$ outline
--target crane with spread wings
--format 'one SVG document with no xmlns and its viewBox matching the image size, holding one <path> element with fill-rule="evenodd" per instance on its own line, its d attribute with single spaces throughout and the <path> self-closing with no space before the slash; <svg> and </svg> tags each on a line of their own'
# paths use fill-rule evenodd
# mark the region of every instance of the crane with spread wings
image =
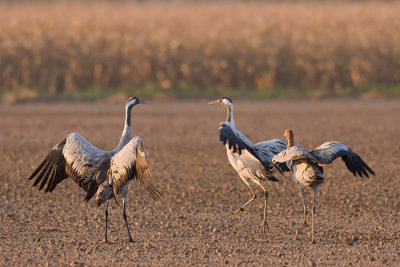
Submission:
<svg viewBox="0 0 400 267">
<path fill-rule="evenodd" d="M 332 141 L 326 142 L 313 150 L 308 151 L 299 145 L 294 145 L 293 130 L 287 129 L 284 134 L 288 142 L 287 149 L 281 152 L 272 158 L 272 162 L 276 164 L 282 163 L 286 163 L 292 174 L 292 178 L 298 186 L 301 194 L 304 212 L 304 218 L 301 227 L 309 227 L 306 221 L 307 217 L 307 211 L 305 203 L 303 187 L 311 187 L 313 191 L 312 222 L 312 242 L 315 243 L 314 232 L 314 217 L 316 205 L 316 195 L 318 186 L 324 182 L 323 167 L 324 165 L 332 163 L 337 158 L 341 157 L 349 171 L 353 173 L 354 176 L 367 177 L 371 174 L 375 175 L 374 171 L 370 168 L 358 154 L 342 143 L 337 141 Z"/>
<path fill-rule="evenodd" d="M 97 207 L 105 203 L 105 237 L 104 242 L 108 243 L 107 233 L 108 221 L 108 200 L 114 197 L 117 202 L 117 196 L 122 194 L 123 200 L 123 216 L 129 236 L 129 241 L 133 242 L 129 228 L 126 213 L 126 202 L 129 189 L 129 185 L 132 180 L 138 181 L 143 184 L 147 192 L 155 198 L 161 197 L 161 193 L 155 186 L 146 158 L 142 140 L 140 136 L 132 137 L 131 128 L 131 111 L 134 106 L 145 102 L 135 97 L 130 97 L 127 102 L 126 106 L 125 123 L 121 138 L 119 143 L 115 149 L 111 151 L 103 151 L 93 145 L 84 138 L 79 133 L 71 133 L 63 140 L 54 146 L 41 163 L 34 171 L 29 178 L 29 180 L 34 179 L 33 186 L 39 186 L 39 190 L 44 189 L 45 192 L 52 192 L 60 182 L 69 177 L 81 187 L 86 193 L 85 201 L 89 201 L 95 195 Z"/>
</svg>

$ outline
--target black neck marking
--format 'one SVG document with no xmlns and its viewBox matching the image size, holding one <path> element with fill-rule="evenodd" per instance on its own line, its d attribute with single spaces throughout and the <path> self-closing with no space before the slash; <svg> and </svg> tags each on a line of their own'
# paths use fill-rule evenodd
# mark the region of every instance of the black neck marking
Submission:
<svg viewBox="0 0 400 267">
<path fill-rule="evenodd" d="M 126 119 L 125 123 L 127 126 L 131 126 L 131 112 L 133 105 L 131 105 L 127 107 L 126 112 Z"/>
</svg>

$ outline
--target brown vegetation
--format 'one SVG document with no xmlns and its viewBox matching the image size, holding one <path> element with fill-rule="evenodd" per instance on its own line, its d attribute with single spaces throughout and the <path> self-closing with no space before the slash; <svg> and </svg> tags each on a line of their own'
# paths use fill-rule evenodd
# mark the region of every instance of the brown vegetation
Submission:
<svg viewBox="0 0 400 267">
<path fill-rule="evenodd" d="M 368 85 L 395 85 L 400 83 L 400 2 L 388 3 L 275 3 L 165 4 L 97 3 L 26 4 L 0 5 L 0 88 L 7 89 L 26 87 L 44 90 L 53 93 L 68 90 L 80 90 L 86 88 L 133 87 L 143 87 L 155 84 L 163 88 L 179 87 L 218 88 L 248 88 L 260 90 L 280 86 L 288 88 L 297 87 L 328 88 L 336 91 L 348 86 L 358 87 Z"/>
</svg>

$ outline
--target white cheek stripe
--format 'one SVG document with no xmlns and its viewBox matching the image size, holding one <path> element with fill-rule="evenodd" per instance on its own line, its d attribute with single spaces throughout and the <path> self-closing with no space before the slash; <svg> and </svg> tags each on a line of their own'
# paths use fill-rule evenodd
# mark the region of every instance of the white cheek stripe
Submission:
<svg viewBox="0 0 400 267">
<path fill-rule="evenodd" d="M 133 99 L 128 101 L 128 105 L 134 104 L 136 101 L 136 99 Z"/>
</svg>

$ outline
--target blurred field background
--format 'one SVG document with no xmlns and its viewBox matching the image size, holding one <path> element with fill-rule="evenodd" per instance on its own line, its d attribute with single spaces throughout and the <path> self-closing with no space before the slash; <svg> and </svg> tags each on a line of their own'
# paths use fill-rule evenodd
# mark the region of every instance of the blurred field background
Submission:
<svg viewBox="0 0 400 267">
<path fill-rule="evenodd" d="M 75 2 L 0 3 L 0 97 L 6 102 L 15 102 L 22 99 L 47 97 L 94 98 L 118 98 L 132 93 L 146 97 L 197 97 L 223 94 L 253 97 L 359 95 L 372 97 L 382 95 L 400 95 L 400 2 L 348 2 L 220 3 L 144 3 L 119 2 Z"/>
</svg>

